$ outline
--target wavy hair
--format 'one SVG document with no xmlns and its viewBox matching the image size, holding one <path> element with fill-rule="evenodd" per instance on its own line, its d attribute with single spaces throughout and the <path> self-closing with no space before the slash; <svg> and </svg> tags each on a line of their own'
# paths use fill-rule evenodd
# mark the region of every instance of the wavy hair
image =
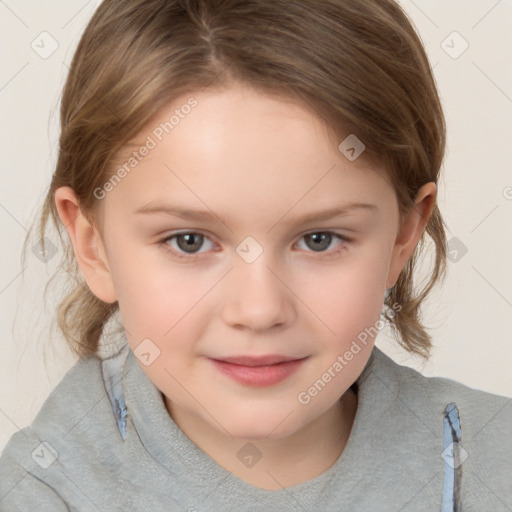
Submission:
<svg viewBox="0 0 512 512">
<path fill-rule="evenodd" d="M 227 86 L 234 81 L 248 84 L 265 93 L 278 93 L 301 100 L 339 134 L 355 133 L 366 144 L 365 157 L 381 166 L 396 193 L 401 219 L 413 206 L 418 189 L 427 182 L 438 182 L 445 149 L 445 120 L 431 68 L 423 46 L 409 18 L 395 0 L 104 0 L 86 27 L 73 58 L 63 92 L 60 110 L 61 129 L 57 164 L 39 217 L 39 240 L 44 250 L 46 228 L 50 220 L 62 229 L 53 196 L 58 187 L 70 186 L 76 193 L 83 214 L 91 221 L 97 221 L 98 200 L 93 193 L 111 176 L 117 154 L 163 106 L 184 93 L 210 86 Z M 409 351 L 428 359 L 432 341 L 421 321 L 420 307 L 432 288 L 446 273 L 446 237 L 443 220 L 436 204 L 421 239 L 396 282 L 385 298 L 386 317 L 399 343 Z M 58 231 L 62 247 L 60 267 L 70 274 L 71 287 L 58 305 L 57 322 L 72 350 L 80 356 L 96 353 L 104 327 L 118 309 L 118 303 L 106 304 L 91 293 L 79 270 L 70 240 Z M 429 236 L 436 252 L 429 280 L 418 290 L 414 283 L 415 268 Z M 388 314 L 397 302 L 402 307 L 399 313 Z"/>
</svg>

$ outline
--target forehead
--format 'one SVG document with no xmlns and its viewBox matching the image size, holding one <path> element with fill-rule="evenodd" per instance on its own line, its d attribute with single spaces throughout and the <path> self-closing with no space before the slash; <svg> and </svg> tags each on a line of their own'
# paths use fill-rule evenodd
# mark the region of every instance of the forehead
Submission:
<svg viewBox="0 0 512 512">
<path fill-rule="evenodd" d="M 363 158 L 351 161 L 340 151 L 331 131 L 311 109 L 286 97 L 266 94 L 244 86 L 234 86 L 227 89 L 208 89 L 181 96 L 160 110 L 120 156 L 117 162 L 119 168 L 132 159 L 136 164 L 108 197 L 111 201 L 129 195 L 133 206 L 139 208 L 151 202 L 161 202 L 179 197 L 180 202 L 203 209 L 210 204 L 259 214 L 261 209 L 281 205 L 281 210 L 296 204 L 297 209 L 312 203 L 329 207 L 334 206 L 332 200 L 337 198 L 344 203 L 356 200 L 367 203 L 384 200 L 391 190 L 379 170 L 366 164 Z"/>
</svg>

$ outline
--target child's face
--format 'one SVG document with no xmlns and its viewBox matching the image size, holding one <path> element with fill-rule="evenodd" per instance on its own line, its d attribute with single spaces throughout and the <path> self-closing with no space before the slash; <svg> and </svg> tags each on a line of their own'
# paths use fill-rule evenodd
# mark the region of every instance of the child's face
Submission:
<svg viewBox="0 0 512 512">
<path fill-rule="evenodd" d="M 182 116 L 168 135 L 160 128 L 192 96 L 187 94 L 159 113 L 154 122 L 136 138 L 137 164 L 103 199 L 105 249 L 113 284 L 132 351 L 144 353 L 142 369 L 167 398 L 169 410 L 224 433 L 241 438 L 278 438 L 295 432 L 330 409 L 360 374 L 370 354 L 386 288 L 393 285 L 408 255 L 396 244 L 399 223 L 398 206 L 393 189 L 377 171 L 363 165 L 363 157 L 351 163 L 331 141 L 323 124 L 312 114 L 297 105 L 236 86 L 228 90 L 193 94 L 198 104 Z M 301 361 L 271 368 L 250 368 L 212 361 L 240 357 L 280 356 Z M 182 218 L 164 213 L 136 213 L 147 205 L 206 212 L 210 216 Z M 296 220 L 357 202 L 374 205 L 322 220 Z M 323 235 L 332 230 L 349 241 Z M 145 158 L 137 148 L 149 142 Z M 180 231 L 183 236 L 161 241 Z M 133 148 L 119 162 L 127 162 Z M 263 363 L 254 359 L 245 365 Z"/>
</svg>

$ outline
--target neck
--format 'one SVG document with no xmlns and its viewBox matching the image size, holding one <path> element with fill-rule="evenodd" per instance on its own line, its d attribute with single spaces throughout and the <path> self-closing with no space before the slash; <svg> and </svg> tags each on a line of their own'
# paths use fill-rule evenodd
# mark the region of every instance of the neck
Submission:
<svg viewBox="0 0 512 512">
<path fill-rule="evenodd" d="M 196 418 L 191 418 L 186 412 L 175 407 L 165 398 L 166 407 L 174 421 L 189 438 L 204 452 L 225 469 L 246 482 L 257 487 L 268 490 L 275 490 L 299 484 L 320 475 L 332 466 L 342 453 L 348 440 L 357 408 L 357 395 L 349 388 L 342 398 L 321 415 L 293 434 L 284 438 L 259 440 L 251 440 L 252 448 L 247 447 L 248 440 L 230 438 Z M 242 449 L 241 454 L 247 451 L 248 465 L 241 464 L 239 457 L 232 457 Z M 263 454 L 255 465 L 250 464 L 251 458 L 258 454 Z"/>
</svg>

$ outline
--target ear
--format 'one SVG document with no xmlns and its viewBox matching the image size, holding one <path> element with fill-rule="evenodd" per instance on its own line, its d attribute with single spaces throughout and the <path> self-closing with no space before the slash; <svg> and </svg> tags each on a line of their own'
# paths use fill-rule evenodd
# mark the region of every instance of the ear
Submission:
<svg viewBox="0 0 512 512">
<path fill-rule="evenodd" d="M 72 188 L 68 187 L 60 187 L 55 191 L 54 199 L 60 218 L 72 242 L 77 262 L 83 274 L 92 293 L 101 300 L 107 303 L 114 303 L 117 298 L 104 245 L 97 228 L 88 221 L 81 211 L 78 200 Z"/>
<path fill-rule="evenodd" d="M 400 273 L 411 256 L 426 226 L 436 203 L 437 189 L 435 182 L 429 182 L 421 187 L 416 197 L 414 205 L 403 220 L 401 225 L 394 245 L 386 284 L 386 288 L 391 288 L 397 281 Z"/>
</svg>

